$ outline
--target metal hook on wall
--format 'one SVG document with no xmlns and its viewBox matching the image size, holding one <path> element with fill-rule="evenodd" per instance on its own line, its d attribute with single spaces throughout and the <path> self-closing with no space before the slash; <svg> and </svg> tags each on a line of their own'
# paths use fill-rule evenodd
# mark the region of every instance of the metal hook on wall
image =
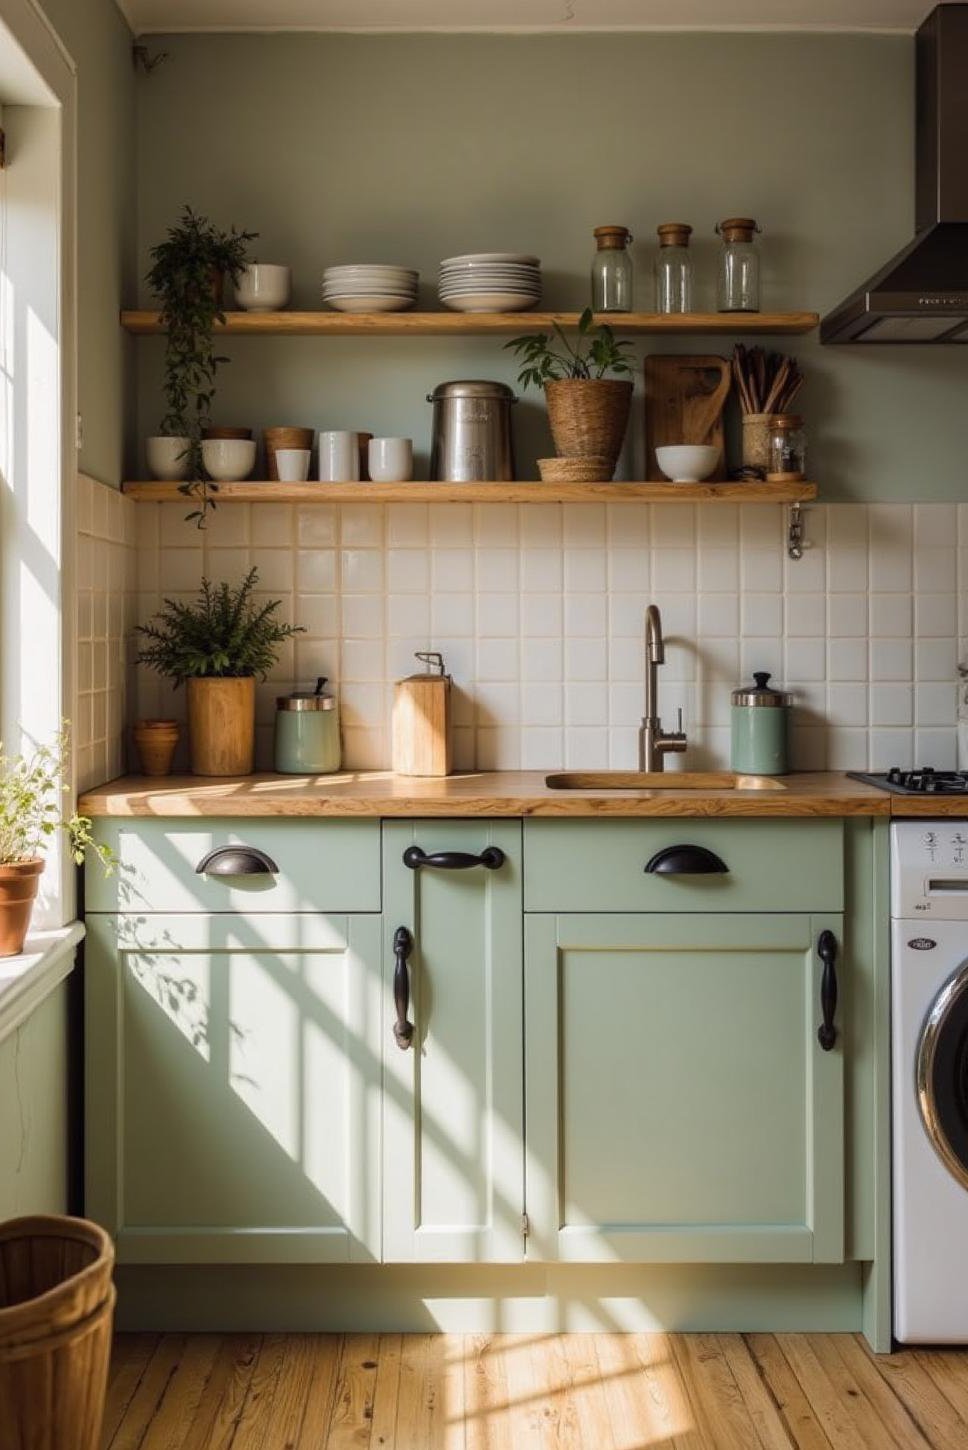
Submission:
<svg viewBox="0 0 968 1450">
<path fill-rule="evenodd" d="M 150 55 L 147 45 L 135 42 L 132 46 L 132 60 L 135 68 L 140 70 L 144 75 L 150 75 L 158 67 L 170 58 L 170 52 L 162 51 L 153 56 Z"/>
<path fill-rule="evenodd" d="M 805 544 L 805 531 L 800 502 L 796 502 L 791 506 L 789 519 L 787 539 L 787 552 L 790 559 L 799 561 L 803 556 Z"/>
</svg>

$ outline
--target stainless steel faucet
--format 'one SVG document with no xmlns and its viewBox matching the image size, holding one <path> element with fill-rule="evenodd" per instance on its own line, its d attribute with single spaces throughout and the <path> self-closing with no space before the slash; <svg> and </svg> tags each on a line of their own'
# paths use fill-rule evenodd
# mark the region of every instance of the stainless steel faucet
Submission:
<svg viewBox="0 0 968 1450">
<path fill-rule="evenodd" d="M 674 732 L 663 731 L 658 711 L 658 666 L 664 663 L 664 645 L 659 608 L 653 604 L 646 610 L 645 637 L 645 711 L 639 734 L 639 769 L 646 772 L 661 772 L 664 767 L 664 754 L 668 752 L 685 752 L 687 739 L 682 729 L 682 710 L 678 710 L 678 729 Z"/>
</svg>

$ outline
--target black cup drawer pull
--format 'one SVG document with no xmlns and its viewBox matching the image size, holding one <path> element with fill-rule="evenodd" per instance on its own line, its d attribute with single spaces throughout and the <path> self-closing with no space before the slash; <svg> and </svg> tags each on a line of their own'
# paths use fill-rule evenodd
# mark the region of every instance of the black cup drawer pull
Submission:
<svg viewBox="0 0 968 1450">
<path fill-rule="evenodd" d="M 412 935 L 406 927 L 401 926 L 395 932 L 393 942 L 395 961 L 393 980 L 393 988 L 396 1020 L 393 1026 L 394 1038 L 399 1048 L 404 1051 L 411 1047 L 414 1033 L 414 1025 L 408 1020 L 410 991 L 408 960 L 414 944 Z"/>
<path fill-rule="evenodd" d="M 838 997 L 838 984 L 836 968 L 837 942 L 832 930 L 824 930 L 818 938 L 817 951 L 823 966 L 820 990 L 822 1021 L 817 1033 L 819 1044 L 824 1051 L 831 1051 L 837 1040 L 837 1029 L 835 1025 L 835 1019 Z"/>
<path fill-rule="evenodd" d="M 415 845 L 407 848 L 403 854 L 403 864 L 414 871 L 423 867 L 451 870 L 464 870 L 477 867 L 493 870 L 500 868 L 505 862 L 505 853 L 496 846 L 488 846 L 478 855 L 462 852 L 447 851 L 428 854 L 420 847 Z"/>
<path fill-rule="evenodd" d="M 707 848 L 690 844 L 681 844 L 663 848 L 652 856 L 644 868 L 645 873 L 665 875 L 681 875 L 727 873 L 729 868 L 720 857 Z"/>
<path fill-rule="evenodd" d="M 195 869 L 197 874 L 205 874 L 217 876 L 274 875 L 280 870 L 274 860 L 266 853 L 257 848 L 241 845 L 229 845 L 215 848 L 204 856 Z"/>
</svg>

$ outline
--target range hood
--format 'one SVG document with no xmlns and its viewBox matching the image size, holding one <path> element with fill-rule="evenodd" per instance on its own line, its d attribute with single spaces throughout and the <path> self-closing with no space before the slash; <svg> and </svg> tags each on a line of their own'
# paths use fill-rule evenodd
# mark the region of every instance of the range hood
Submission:
<svg viewBox="0 0 968 1450">
<path fill-rule="evenodd" d="M 968 343 L 968 3 L 939 4 L 916 32 L 916 232 L 914 240 L 820 322 L 822 343 Z"/>
</svg>

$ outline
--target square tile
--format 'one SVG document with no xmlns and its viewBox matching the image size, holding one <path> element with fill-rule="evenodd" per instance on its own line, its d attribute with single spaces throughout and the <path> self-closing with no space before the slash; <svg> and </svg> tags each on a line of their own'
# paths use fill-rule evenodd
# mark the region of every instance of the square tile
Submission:
<svg viewBox="0 0 968 1450">
<path fill-rule="evenodd" d="M 339 598 L 336 594 L 304 595 L 299 596 L 294 612 L 296 623 L 304 627 L 309 636 L 333 638 L 340 634 L 340 615 Z"/>
<path fill-rule="evenodd" d="M 607 504 L 607 537 L 609 549 L 622 551 L 629 549 L 644 552 L 649 547 L 650 529 L 649 505 L 637 501 L 628 503 L 616 502 Z"/>
<path fill-rule="evenodd" d="M 568 769 L 588 769 L 593 770 L 603 768 L 608 762 L 608 731 L 603 728 L 587 728 L 569 727 L 564 731 L 565 763 Z"/>
<path fill-rule="evenodd" d="M 518 595 L 509 593 L 478 593 L 477 598 L 477 633 L 479 638 L 517 636 L 519 629 Z"/>
<path fill-rule="evenodd" d="M 443 548 L 472 547 L 474 538 L 474 522 L 473 505 L 466 503 L 429 504 L 428 521 L 429 542 L 434 549 Z"/>
<path fill-rule="evenodd" d="M 911 726 L 913 722 L 913 687 L 908 684 L 871 684 L 870 689 L 870 717 L 872 726 Z"/>
<path fill-rule="evenodd" d="M 874 681 L 910 681 L 913 675 L 912 664 L 912 648 L 909 640 L 880 639 L 871 639 L 870 644 L 870 678 Z"/>
<path fill-rule="evenodd" d="M 431 630 L 435 637 L 440 635 L 463 636 L 473 636 L 476 626 L 475 596 L 470 593 L 444 593 L 432 595 L 430 602 Z M 413 595 L 412 599 L 417 600 L 423 596 Z"/>
<path fill-rule="evenodd" d="M 777 637 L 782 633 L 783 623 L 783 596 L 775 593 L 743 593 L 741 601 L 741 631 L 744 637 L 753 636 Z"/>
<path fill-rule="evenodd" d="M 519 648 L 517 640 L 507 639 L 479 639 L 477 643 L 476 656 L 476 677 L 478 681 L 500 681 L 511 682 L 519 679 Z"/>
<path fill-rule="evenodd" d="M 608 662 L 607 649 L 603 641 L 598 639 L 569 639 L 564 640 L 565 656 L 565 678 L 569 681 L 585 682 L 606 680 Z"/>
<path fill-rule="evenodd" d="M 560 684 L 545 682 L 524 683 L 521 688 L 521 718 L 525 726 L 549 726 L 560 727 L 563 722 L 563 693 Z"/>
<path fill-rule="evenodd" d="M 924 683 L 916 685 L 915 694 L 915 718 L 917 726 L 943 726 L 955 730 L 957 721 L 957 685 L 953 683 Z"/>
<path fill-rule="evenodd" d="M 562 633 L 563 621 L 563 601 L 560 593 L 544 594 L 528 594 L 520 595 L 520 618 L 522 634 L 535 637 L 546 636 L 558 636 Z"/>
<path fill-rule="evenodd" d="M 566 637 L 604 637 L 607 629 L 607 596 L 603 594 L 572 594 L 564 597 L 564 633 Z"/>
<path fill-rule="evenodd" d="M 343 547 L 383 547 L 385 520 L 383 507 L 371 503 L 341 504 L 339 515 L 340 537 Z"/>
<path fill-rule="evenodd" d="M 429 642 L 431 613 L 430 600 L 426 594 L 392 594 L 387 597 L 386 606 L 387 637 L 425 636 Z"/>
<path fill-rule="evenodd" d="M 301 548 L 330 548 L 336 544 L 338 537 L 337 514 L 335 506 L 330 504 L 315 504 L 298 507 L 296 519 L 297 541 Z"/>
<path fill-rule="evenodd" d="M 563 510 L 563 541 L 566 547 L 602 547 L 606 541 L 606 514 L 604 504 L 567 503 L 562 506 Z"/>
<path fill-rule="evenodd" d="M 516 548 L 518 541 L 518 532 L 519 506 L 511 504 L 498 504 L 489 503 L 474 505 L 474 521 L 475 543 L 480 548 Z"/>
<path fill-rule="evenodd" d="M 653 550 L 658 554 L 670 549 L 696 549 L 696 508 L 690 504 L 657 503 L 651 506 L 651 538 Z"/>
<path fill-rule="evenodd" d="M 607 559 L 604 550 L 588 549 L 567 549 L 564 554 L 564 588 L 569 591 L 582 592 L 604 591 L 607 586 Z"/>
<path fill-rule="evenodd" d="M 351 593 L 370 593 L 383 591 L 384 583 L 384 551 L 373 549 L 343 548 L 340 555 L 341 590 Z M 411 558 L 410 550 L 403 553 L 402 566 L 399 553 L 391 550 L 387 554 L 388 560 L 394 562 L 397 575 L 405 573 Z M 420 573 L 420 566 L 426 567 L 426 556 L 421 552 L 416 574 L 425 581 L 425 576 Z M 319 588 L 333 587 L 320 584 Z M 304 556 L 299 554 L 300 564 Z"/>
<path fill-rule="evenodd" d="M 957 628 L 956 594 L 952 593 L 923 593 L 918 595 L 915 601 L 915 628 L 918 636 L 931 637 L 951 637 L 955 635 Z"/>
<path fill-rule="evenodd" d="M 786 632 L 788 637 L 801 637 L 826 635 L 826 603 L 825 596 L 818 594 L 787 595 L 785 603 Z"/>
<path fill-rule="evenodd" d="M 387 544 L 392 547 L 427 547 L 429 532 L 429 518 L 428 505 L 420 503 L 395 503 L 388 506 L 387 515 Z"/>
<path fill-rule="evenodd" d="M 336 588 L 336 551 L 331 549 L 321 548 L 317 549 L 300 549 L 297 554 L 296 580 L 297 588 L 302 592 L 330 592 Z"/>
<path fill-rule="evenodd" d="M 434 591 L 466 591 L 473 588 L 475 579 L 474 552 L 471 548 L 434 549 L 431 556 L 431 574 Z"/>
<path fill-rule="evenodd" d="M 701 639 L 720 636 L 735 638 L 739 631 L 739 602 L 736 593 L 722 594 L 703 594 L 698 597 L 698 632 Z"/>
<path fill-rule="evenodd" d="M 524 683 L 543 682 L 561 682 L 563 678 L 563 648 L 561 640 L 536 638 L 521 640 L 521 678 Z"/>
<path fill-rule="evenodd" d="M 647 551 L 627 548 L 611 548 L 608 555 L 608 588 L 612 591 L 647 591 L 650 583 L 650 558 Z"/>
<path fill-rule="evenodd" d="M 885 638 L 891 637 L 909 639 L 912 633 L 912 597 L 908 594 L 872 593 L 870 597 L 870 631 L 873 636 Z"/>
<path fill-rule="evenodd" d="M 424 593 L 430 588 L 430 556 L 425 549 L 393 549 L 386 551 L 386 578 L 388 590 L 393 593 Z M 470 580 L 465 576 L 461 587 L 466 589 Z"/>
<path fill-rule="evenodd" d="M 736 592 L 739 587 L 739 560 L 737 550 L 701 548 L 699 553 L 698 568 L 698 588 L 704 592 L 715 593 Z"/>
<path fill-rule="evenodd" d="M 653 587 L 657 592 L 666 591 L 687 591 L 695 588 L 696 570 L 695 552 L 690 548 L 674 548 L 653 549 L 651 559 L 651 574 Z"/>
<path fill-rule="evenodd" d="M 519 584 L 519 552 L 515 549 L 489 548 L 478 548 L 476 556 L 477 579 L 479 588 L 495 592 L 508 591 L 517 591 Z"/>
<path fill-rule="evenodd" d="M 520 507 L 519 536 L 522 549 L 541 548 L 560 548 L 562 537 L 562 523 L 561 504 L 531 504 Z"/>
</svg>

